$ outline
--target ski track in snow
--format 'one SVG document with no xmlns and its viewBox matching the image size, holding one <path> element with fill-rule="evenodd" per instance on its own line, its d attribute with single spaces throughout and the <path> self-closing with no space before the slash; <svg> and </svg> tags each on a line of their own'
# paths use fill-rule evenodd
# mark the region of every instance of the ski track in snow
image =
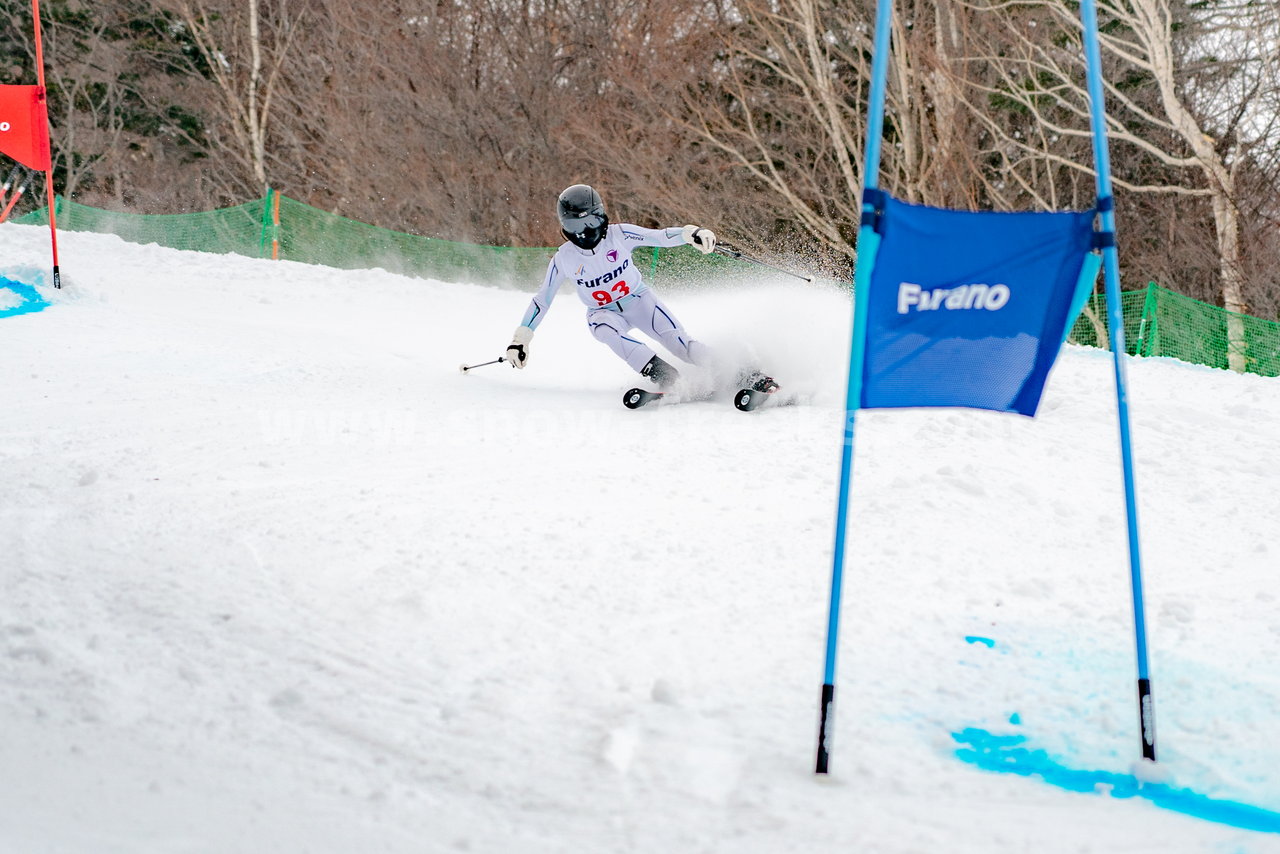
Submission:
<svg viewBox="0 0 1280 854">
<path fill-rule="evenodd" d="M 812 776 L 849 324 L 844 292 L 780 280 L 663 293 L 689 329 L 707 342 L 761 364 L 808 403 L 738 414 L 727 399 L 627 412 L 619 400 L 635 377 L 584 331 L 581 305 L 563 293 L 533 342 L 527 371 L 496 365 L 463 377 L 456 366 L 501 354 L 528 293 L 126 244 L 107 235 L 63 234 L 63 291 L 48 288 L 46 231 L 10 224 L 0 229 L 0 276 L 39 286 L 50 308 L 0 320 L 0 583 L 1 852 L 770 852 L 1280 852 L 1280 836 L 1205 822 L 1137 801 L 1063 791 L 1033 779 L 983 772 L 957 759 L 952 734 L 968 727 L 1020 735 L 1069 766 L 1127 772 L 1138 743 L 1124 510 L 1110 354 L 1068 346 L 1036 419 L 961 410 L 870 412 L 859 415 L 831 778 Z M 1280 526 L 1280 381 L 1147 358 L 1129 366 L 1151 660 L 1162 764 L 1180 787 L 1280 812 L 1280 690 L 1275 538 Z"/>
</svg>

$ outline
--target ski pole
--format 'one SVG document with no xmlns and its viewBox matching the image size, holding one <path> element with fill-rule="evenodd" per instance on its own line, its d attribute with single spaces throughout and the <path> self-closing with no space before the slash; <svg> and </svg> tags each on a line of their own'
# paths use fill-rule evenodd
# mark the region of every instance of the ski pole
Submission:
<svg viewBox="0 0 1280 854">
<path fill-rule="evenodd" d="M 24 193 L 28 186 L 34 173 L 28 170 L 16 189 L 12 197 L 0 213 L 0 223 L 5 222 L 14 206 Z"/>
<path fill-rule="evenodd" d="M 722 243 L 718 243 L 714 250 L 715 252 L 737 260 L 742 260 L 772 269 L 779 272 L 801 279 L 808 282 L 812 282 L 814 277 L 798 274 L 793 272 L 746 255 L 731 246 L 726 245 Z"/>
<path fill-rule="evenodd" d="M 459 370 L 464 374 L 473 369 L 499 363 L 506 361 L 505 357 L 500 357 L 494 360 L 473 365 L 469 365 L 463 364 L 459 366 Z"/>
</svg>

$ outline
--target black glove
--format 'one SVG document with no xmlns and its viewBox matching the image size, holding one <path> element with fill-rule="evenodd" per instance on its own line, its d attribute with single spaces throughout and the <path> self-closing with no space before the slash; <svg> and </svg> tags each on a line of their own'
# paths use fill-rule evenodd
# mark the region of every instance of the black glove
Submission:
<svg viewBox="0 0 1280 854">
<path fill-rule="evenodd" d="M 515 368 L 524 369 L 528 359 L 528 346 L 533 336 L 533 329 L 524 325 L 517 327 L 512 342 L 506 350 L 505 359 Z"/>
<path fill-rule="evenodd" d="M 687 224 L 682 231 L 686 243 L 693 245 L 705 254 L 711 253 L 716 245 L 716 235 L 709 229 Z"/>
</svg>

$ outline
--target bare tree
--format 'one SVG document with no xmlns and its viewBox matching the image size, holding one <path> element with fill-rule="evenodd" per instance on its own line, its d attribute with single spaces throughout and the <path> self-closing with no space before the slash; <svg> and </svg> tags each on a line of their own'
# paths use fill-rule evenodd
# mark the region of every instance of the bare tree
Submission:
<svg viewBox="0 0 1280 854">
<path fill-rule="evenodd" d="M 171 41 L 165 57 L 185 68 L 191 80 L 204 81 L 215 93 L 205 104 L 211 120 L 207 126 L 211 146 L 225 150 L 234 167 L 221 173 L 228 196 L 253 197 L 263 193 L 268 183 L 269 138 L 273 119 L 273 102 L 288 79 L 283 73 L 295 39 L 308 10 L 306 0 L 252 0 L 157 0 L 157 6 L 169 14 L 160 21 Z"/>
<path fill-rule="evenodd" d="M 722 56 L 704 80 L 684 81 L 679 109 L 668 107 L 666 116 L 736 171 L 768 190 L 778 217 L 794 223 L 793 228 L 834 252 L 850 257 L 859 214 L 862 177 L 858 160 L 862 140 L 859 87 L 867 77 L 868 34 L 852 16 L 835 16 L 830 7 L 813 0 L 783 0 L 776 4 L 751 0 L 740 5 L 742 20 L 723 30 Z"/>
<path fill-rule="evenodd" d="M 1102 0 L 1100 41 L 1105 53 L 1108 134 L 1127 168 L 1116 168 L 1115 184 L 1131 193 L 1157 193 L 1204 199 L 1210 207 L 1216 243 L 1218 280 L 1224 306 L 1231 312 L 1247 311 L 1240 212 L 1240 174 L 1251 163 L 1250 147 L 1275 138 L 1259 110 L 1280 84 L 1273 58 L 1262 48 L 1276 37 L 1276 8 L 1228 0 L 1205 12 L 1174 7 L 1166 0 Z M 990 185 L 992 198 L 1010 204 L 1026 196 L 1047 207 L 1061 206 L 1065 195 L 1078 204 L 1084 189 L 1074 175 L 1092 175 L 1092 157 L 1085 157 L 1089 108 L 1081 50 L 1081 25 L 1072 8 L 1047 0 L 988 3 L 972 3 L 974 12 L 1012 24 L 987 27 L 987 51 L 966 57 L 983 71 L 965 75 L 971 111 L 983 121 L 989 134 L 988 150 L 999 158 L 1008 185 Z M 1245 367 L 1242 326 L 1234 321 L 1229 330 L 1231 368 Z M 1229 42 L 1240 55 L 1228 62 L 1196 60 L 1207 46 Z"/>
<path fill-rule="evenodd" d="M 837 3 L 826 0 L 745 0 L 734 7 L 740 16 L 717 29 L 720 54 L 699 76 L 673 81 L 671 88 L 683 94 L 679 103 L 657 101 L 660 113 L 687 138 L 713 154 L 718 167 L 761 189 L 765 209 L 774 218 L 773 242 L 799 236 L 816 244 L 829 259 L 851 260 L 861 208 L 862 158 L 875 7 L 872 2 Z M 974 206 L 983 202 L 974 137 L 980 127 L 967 113 L 951 64 L 953 55 L 964 50 L 962 18 L 951 0 L 925 1 L 898 4 L 893 16 L 893 52 L 886 95 L 885 140 L 879 184 L 905 200 L 936 205 Z"/>
<path fill-rule="evenodd" d="M 128 182 L 124 177 L 130 166 L 129 151 L 146 145 L 155 128 L 156 108 L 145 99 L 139 83 L 142 70 L 128 38 L 128 24 L 142 11 L 138 3 L 118 2 L 101 7 L 62 3 L 46 4 L 42 22 L 54 161 L 58 192 L 69 197 L 107 193 L 121 202 Z M 0 21 L 5 22 L 7 52 L 18 64 L 13 75 L 0 75 L 0 81 L 35 83 L 35 56 L 30 3 L 0 0 Z"/>
</svg>

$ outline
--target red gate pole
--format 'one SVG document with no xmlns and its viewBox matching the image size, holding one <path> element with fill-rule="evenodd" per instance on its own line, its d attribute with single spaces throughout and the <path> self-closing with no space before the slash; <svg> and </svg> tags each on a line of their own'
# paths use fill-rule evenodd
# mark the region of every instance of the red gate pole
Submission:
<svg viewBox="0 0 1280 854">
<path fill-rule="evenodd" d="M 52 156 L 50 152 L 49 165 L 45 172 L 49 221 L 51 232 L 53 267 L 53 282 L 55 288 L 61 288 L 56 229 L 56 209 L 52 165 Z M 45 82 L 39 4 L 39 0 L 32 0 L 37 69 L 40 100 L 45 103 L 46 125 L 46 135 L 48 130 L 47 123 L 47 93 Z"/>
</svg>

